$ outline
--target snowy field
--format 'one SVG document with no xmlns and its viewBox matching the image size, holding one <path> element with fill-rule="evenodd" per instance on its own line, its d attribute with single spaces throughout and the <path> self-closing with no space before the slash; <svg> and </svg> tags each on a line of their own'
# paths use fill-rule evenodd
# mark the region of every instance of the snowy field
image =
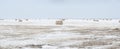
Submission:
<svg viewBox="0 0 120 49">
<path fill-rule="evenodd" d="M 67 26 L 68 23 L 71 23 L 71 21 L 66 21 L 65 23 L 66 23 L 65 25 L 57 26 L 49 26 L 33 25 L 14 25 L 16 24 L 15 22 L 10 25 L 4 25 L 2 24 L 6 24 L 1 21 L 2 22 L 0 26 L 0 49 L 120 49 L 120 22 L 119 24 L 117 20 L 116 22 L 116 20 L 111 23 L 111 22 L 102 21 L 101 19 L 101 22 L 101 23 L 100 23 L 96 22 L 91 23 L 92 21 L 88 23 L 86 20 L 85 22 L 87 23 L 85 27 L 83 24 L 84 21 L 79 21 L 82 22 L 82 23 L 76 25 L 72 25 L 76 23 L 77 23 L 75 19 L 75 21 L 72 20 L 72 22 L 76 22 L 71 24 L 70 24 Z M 79 25 L 82 24 L 81 26 L 76 26 Z M 12 20 L 10 23 L 13 22 Z M 20 23 L 25 23 L 23 22 L 22 22 Z M 102 22 L 106 22 L 104 23 L 102 23 Z M 108 25 L 105 25 L 106 24 Z"/>
</svg>

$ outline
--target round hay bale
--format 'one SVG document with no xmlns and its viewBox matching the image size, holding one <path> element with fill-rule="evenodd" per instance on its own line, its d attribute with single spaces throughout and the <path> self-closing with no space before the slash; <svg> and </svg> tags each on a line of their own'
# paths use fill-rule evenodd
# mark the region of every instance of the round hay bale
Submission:
<svg viewBox="0 0 120 49">
<path fill-rule="evenodd" d="M 56 25 L 63 25 L 63 21 L 62 20 L 58 20 L 57 22 L 56 20 Z"/>
</svg>

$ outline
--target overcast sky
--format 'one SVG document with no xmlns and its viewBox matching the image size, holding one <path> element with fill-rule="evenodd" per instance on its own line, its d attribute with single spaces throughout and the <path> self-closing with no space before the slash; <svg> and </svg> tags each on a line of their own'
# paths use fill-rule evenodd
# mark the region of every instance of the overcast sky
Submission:
<svg viewBox="0 0 120 49">
<path fill-rule="evenodd" d="M 120 0 L 0 0 L 0 18 L 120 18 Z"/>
</svg>

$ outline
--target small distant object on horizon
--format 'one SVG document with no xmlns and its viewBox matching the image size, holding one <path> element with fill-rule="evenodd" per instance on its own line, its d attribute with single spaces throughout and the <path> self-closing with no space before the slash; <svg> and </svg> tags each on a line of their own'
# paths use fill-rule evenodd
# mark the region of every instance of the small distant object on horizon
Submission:
<svg viewBox="0 0 120 49">
<path fill-rule="evenodd" d="M 23 20 L 19 19 L 15 19 L 15 21 L 19 22 L 23 22 Z"/>
<path fill-rule="evenodd" d="M 100 21 L 95 19 L 92 21 L 98 22 Z"/>
<path fill-rule="evenodd" d="M 23 20 L 19 19 L 18 22 L 23 22 Z"/>
<path fill-rule="evenodd" d="M 63 25 L 63 20 L 57 20 L 56 23 L 56 25 Z"/>
<path fill-rule="evenodd" d="M 29 19 L 24 19 L 27 21 L 29 21 Z"/>
</svg>

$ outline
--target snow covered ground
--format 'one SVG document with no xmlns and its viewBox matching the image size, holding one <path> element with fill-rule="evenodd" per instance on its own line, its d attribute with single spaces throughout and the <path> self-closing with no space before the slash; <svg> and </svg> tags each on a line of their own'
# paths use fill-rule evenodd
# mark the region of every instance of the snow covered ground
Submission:
<svg viewBox="0 0 120 49">
<path fill-rule="evenodd" d="M 26 25 L 28 22 L 21 22 L 21 24 L 18 22 L 11 21 L 11 22 L 10 21 L 5 21 L 4 24 L 3 21 L 1 21 L 1 25 L 0 25 L 0 49 L 120 49 L 120 23 L 118 22 L 118 20 L 104 21 L 101 20 L 99 22 L 95 22 L 91 20 L 91 21 L 87 21 L 87 20 L 80 20 L 78 21 L 78 20 L 70 20 L 68 21 L 67 19 L 64 23 L 64 25 L 58 26 L 57 25 L 53 25 L 55 21 L 50 20 L 53 22 L 53 24 L 51 24 L 51 22 L 48 23 L 48 21 L 44 20 L 44 21 L 47 21 L 43 23 L 46 23 L 45 26 L 42 25 L 38 25 L 38 24 L 42 24 L 43 22 L 40 23 L 38 23 L 38 22 L 40 22 L 40 21 L 37 22 L 37 21 L 34 21 L 32 23 L 30 23 L 31 25 L 28 24 L 28 25 Z M 6 22 L 9 22 L 9 23 L 6 23 Z M 37 25 L 35 23 L 38 23 Z M 49 25 L 49 23 L 50 23 L 51 25 Z M 32 23 L 34 24 L 32 25 Z M 48 24 L 48 26 L 46 24 Z M 75 22 L 73 23 L 73 22 Z M 21 24 L 23 24 L 21 25 Z M 31 21 L 30 21 L 31 22 Z M 13 22 L 14 22 L 14 23 Z M 33 23 L 34 22 L 34 23 Z M 9 25 L 10 24 L 10 25 Z M 12 24 L 12 25 L 11 24 Z M 18 25 L 19 24 L 19 25 Z M 24 24 L 24 25 L 23 25 Z M 69 24 L 69 25 L 68 25 Z"/>
</svg>

